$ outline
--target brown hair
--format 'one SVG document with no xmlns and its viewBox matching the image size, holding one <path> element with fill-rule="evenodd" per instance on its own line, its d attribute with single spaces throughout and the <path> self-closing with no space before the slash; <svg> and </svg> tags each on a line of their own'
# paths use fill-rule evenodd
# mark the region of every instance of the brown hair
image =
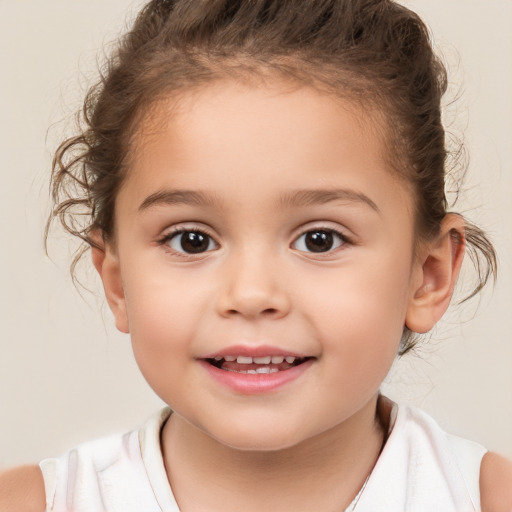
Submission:
<svg viewBox="0 0 512 512">
<path fill-rule="evenodd" d="M 386 121 L 386 137 L 390 163 L 395 171 L 410 183 L 415 194 L 417 234 L 425 239 L 436 234 L 447 211 L 445 188 L 447 153 L 441 115 L 441 99 L 448 85 L 445 68 L 434 54 L 426 26 L 415 13 L 389 0 L 152 0 L 140 12 L 131 29 L 122 39 L 103 70 L 100 82 L 87 93 L 82 113 L 83 128 L 80 134 L 63 142 L 56 152 L 53 168 L 52 191 L 55 205 L 50 221 L 58 217 L 66 230 L 86 242 L 72 268 L 89 245 L 95 246 L 92 234 L 99 231 L 106 241 L 113 236 L 115 199 L 127 170 L 131 139 L 144 112 L 164 96 L 226 77 L 240 80 L 279 77 L 296 83 L 309 85 L 358 102 L 365 108 L 378 110 Z M 477 285 L 469 297 L 475 295 L 496 272 L 496 256 L 492 245 L 480 228 L 466 223 L 465 239 L 478 275 Z M 411 332 L 404 332 L 401 353 L 413 346 Z"/>
</svg>

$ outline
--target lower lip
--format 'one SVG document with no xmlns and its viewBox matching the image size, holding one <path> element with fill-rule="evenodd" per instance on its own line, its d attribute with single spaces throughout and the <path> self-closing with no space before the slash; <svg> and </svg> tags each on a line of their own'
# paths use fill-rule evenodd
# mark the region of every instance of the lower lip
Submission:
<svg viewBox="0 0 512 512">
<path fill-rule="evenodd" d="M 312 365 L 314 360 L 310 359 L 303 363 L 286 370 L 268 374 L 246 374 L 223 370 L 218 368 L 203 360 L 199 361 L 202 366 L 212 377 L 223 385 L 241 394 L 252 395 L 269 393 L 301 377 Z"/>
</svg>

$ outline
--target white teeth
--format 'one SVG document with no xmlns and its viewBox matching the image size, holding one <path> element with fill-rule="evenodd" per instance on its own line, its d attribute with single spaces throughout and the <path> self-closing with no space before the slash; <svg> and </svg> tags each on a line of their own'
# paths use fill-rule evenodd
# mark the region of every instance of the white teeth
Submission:
<svg viewBox="0 0 512 512">
<path fill-rule="evenodd" d="M 236 359 L 237 363 L 240 364 L 252 364 L 253 362 L 253 357 L 239 356 Z"/>
<path fill-rule="evenodd" d="M 272 357 L 270 356 L 267 356 L 263 357 L 254 357 L 253 359 L 254 363 L 259 364 L 270 364 Z"/>
<path fill-rule="evenodd" d="M 254 375 L 259 374 L 270 374 L 279 372 L 280 371 L 276 368 L 271 368 L 267 366 L 268 367 L 257 368 L 259 369 L 239 370 L 241 371 L 236 370 L 232 370 L 228 369 L 227 371 L 230 371 L 235 373 L 248 374 Z"/>
<path fill-rule="evenodd" d="M 266 374 L 275 373 L 279 371 L 277 368 L 271 368 L 267 366 L 265 367 L 264 367 L 256 369 L 256 372 L 260 374 Z"/>
<path fill-rule="evenodd" d="M 294 356 L 281 356 L 279 355 L 271 356 L 253 357 L 240 355 L 238 356 L 215 356 L 214 360 L 218 362 L 222 360 L 229 362 L 235 362 L 235 361 L 239 364 L 258 364 L 262 365 L 275 364 L 282 364 L 285 360 L 288 364 L 292 364 L 298 359 Z"/>
</svg>

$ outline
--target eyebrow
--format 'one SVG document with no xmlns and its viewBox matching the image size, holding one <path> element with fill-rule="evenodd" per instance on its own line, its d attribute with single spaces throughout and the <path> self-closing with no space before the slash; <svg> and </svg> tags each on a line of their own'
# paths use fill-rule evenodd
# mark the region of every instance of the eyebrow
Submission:
<svg viewBox="0 0 512 512">
<path fill-rule="evenodd" d="M 213 195 L 201 191 L 181 190 L 162 190 L 149 195 L 141 204 L 138 209 L 142 211 L 146 210 L 153 206 L 162 205 L 172 205 L 179 204 L 205 206 L 213 206 L 219 203 Z"/>
<path fill-rule="evenodd" d="M 282 206 L 287 207 L 304 207 L 319 204 L 324 204 L 337 201 L 350 202 L 365 204 L 376 212 L 380 214 L 380 210 L 374 201 L 364 194 L 350 189 L 328 189 L 324 190 L 300 190 L 288 193 L 281 200 Z"/>
</svg>

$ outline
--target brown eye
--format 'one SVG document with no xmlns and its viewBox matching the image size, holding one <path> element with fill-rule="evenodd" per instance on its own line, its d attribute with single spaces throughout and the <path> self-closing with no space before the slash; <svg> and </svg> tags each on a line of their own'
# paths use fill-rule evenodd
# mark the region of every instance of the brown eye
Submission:
<svg viewBox="0 0 512 512">
<path fill-rule="evenodd" d="M 172 235 L 169 239 L 167 243 L 172 249 L 178 252 L 190 254 L 199 254 L 216 248 L 216 244 L 210 236 L 200 231 L 181 231 Z"/>
<path fill-rule="evenodd" d="M 311 230 L 303 234 L 297 239 L 293 245 L 294 248 L 300 251 L 314 253 L 321 253 L 330 251 L 339 247 L 346 241 L 343 236 L 335 231 L 331 230 L 317 229 L 319 230 Z"/>
</svg>

